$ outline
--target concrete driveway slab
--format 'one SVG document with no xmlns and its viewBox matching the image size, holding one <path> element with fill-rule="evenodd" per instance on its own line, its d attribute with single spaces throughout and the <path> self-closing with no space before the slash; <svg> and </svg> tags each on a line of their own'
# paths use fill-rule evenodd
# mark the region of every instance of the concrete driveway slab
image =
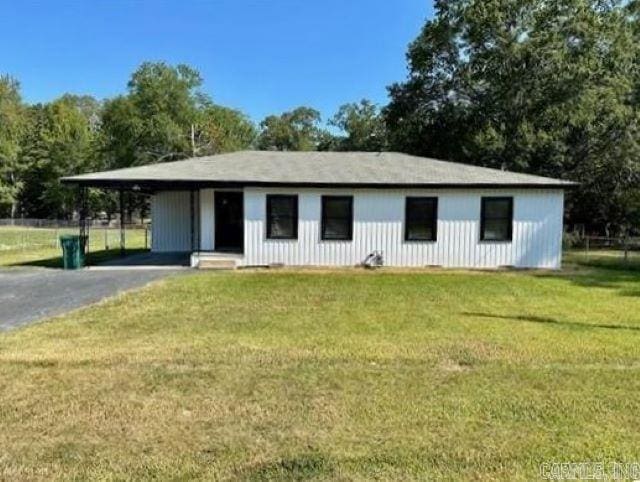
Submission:
<svg viewBox="0 0 640 482">
<path fill-rule="evenodd" d="M 86 269 L 75 271 L 35 268 L 0 269 L 0 331 L 18 327 L 43 318 L 57 315 L 101 300 L 165 277 L 187 272 L 189 270 L 134 270 L 126 269 L 96 270 Z"/>
<path fill-rule="evenodd" d="M 143 252 L 145 253 L 134 254 L 123 257 L 115 257 L 91 267 L 91 269 L 105 268 L 107 267 L 111 269 L 117 268 L 138 269 L 169 269 L 186 268 L 190 267 L 190 253 L 178 252 L 165 252 L 161 253 L 151 252 Z"/>
</svg>

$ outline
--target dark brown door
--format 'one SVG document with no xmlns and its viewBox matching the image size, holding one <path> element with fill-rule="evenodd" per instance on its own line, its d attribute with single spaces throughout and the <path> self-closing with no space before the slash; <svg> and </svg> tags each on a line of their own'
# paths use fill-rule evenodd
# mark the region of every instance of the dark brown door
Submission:
<svg viewBox="0 0 640 482">
<path fill-rule="evenodd" d="M 215 191 L 215 211 L 214 215 L 215 223 L 215 250 L 226 251 L 243 252 L 243 247 L 244 230 L 243 227 L 243 192 L 233 192 Z"/>
</svg>

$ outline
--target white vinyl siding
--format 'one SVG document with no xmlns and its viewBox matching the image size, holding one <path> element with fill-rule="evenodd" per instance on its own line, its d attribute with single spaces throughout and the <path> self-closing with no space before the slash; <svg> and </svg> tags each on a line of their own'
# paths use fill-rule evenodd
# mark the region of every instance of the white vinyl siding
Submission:
<svg viewBox="0 0 640 482">
<path fill-rule="evenodd" d="M 559 189 L 460 189 L 444 190 L 244 188 L 244 249 L 243 266 L 257 266 L 279 263 L 295 266 L 353 266 L 359 264 L 373 251 L 381 251 L 386 266 L 432 266 L 478 268 L 509 266 L 533 268 L 560 268 L 563 212 L 563 191 Z M 152 201 L 153 251 L 190 251 L 190 196 L 189 192 L 157 192 Z M 353 241 L 321 241 L 321 195 L 353 195 Z M 513 196 L 513 241 L 480 241 L 480 222 L 481 200 L 482 196 Z M 437 241 L 404 241 L 405 204 L 407 196 L 438 197 Z M 298 194 L 298 239 L 288 240 L 266 239 L 266 194 Z M 214 249 L 214 189 L 202 189 L 199 196 L 200 234 L 201 250 Z"/>
<path fill-rule="evenodd" d="M 191 251 L 190 191 L 162 191 L 152 196 L 151 210 L 152 220 L 152 252 L 186 252 Z"/>
<path fill-rule="evenodd" d="M 200 215 L 201 219 L 200 246 L 200 250 L 205 251 L 213 251 L 215 244 L 214 236 L 215 232 L 214 217 L 214 189 L 202 189 L 200 192 Z"/>
<path fill-rule="evenodd" d="M 495 267 L 504 266 L 554 268 L 560 267 L 563 205 L 563 194 L 562 190 L 534 189 L 508 190 L 334 190 L 245 188 L 245 265 L 266 265 L 276 263 L 288 265 L 350 266 L 360 264 L 373 250 L 382 252 L 385 266 Z M 299 234 L 297 240 L 266 240 L 266 193 L 297 193 L 299 197 Z M 320 231 L 321 195 L 354 195 L 353 241 L 322 241 Z M 405 196 L 438 197 L 438 237 L 436 242 L 404 241 Z M 480 205 L 482 196 L 514 196 L 513 241 L 480 241 Z"/>
</svg>

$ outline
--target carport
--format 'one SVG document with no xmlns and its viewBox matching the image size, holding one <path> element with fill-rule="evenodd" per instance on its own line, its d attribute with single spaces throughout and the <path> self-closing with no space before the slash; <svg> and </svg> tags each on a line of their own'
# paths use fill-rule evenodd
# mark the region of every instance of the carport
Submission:
<svg viewBox="0 0 640 482">
<path fill-rule="evenodd" d="M 90 233 L 91 221 L 88 203 L 88 193 L 90 188 L 117 191 L 120 233 L 119 242 L 120 259 L 113 259 L 95 264 L 96 267 L 174 267 L 189 266 L 189 254 L 197 251 L 200 244 L 199 227 L 199 186 L 193 182 L 147 180 L 109 179 L 85 179 L 81 177 L 68 177 L 60 179 L 62 183 L 77 187 L 77 198 L 78 224 L 80 236 L 86 239 Z M 187 191 L 189 195 L 189 242 L 190 250 L 182 252 L 140 253 L 127 255 L 126 246 L 126 223 L 127 201 L 131 198 L 131 194 L 152 196 L 159 191 L 170 192 Z M 86 243 L 83 247 L 86 255 L 89 247 Z"/>
<path fill-rule="evenodd" d="M 186 161 L 171 163 L 165 163 L 61 178 L 62 183 L 78 187 L 79 235 L 87 236 L 91 224 L 87 202 L 89 189 L 113 190 L 118 193 L 118 208 L 120 215 L 120 255 L 125 256 L 126 236 L 124 220 L 127 209 L 128 193 L 151 196 L 152 241 L 151 253 L 104 263 L 108 266 L 115 264 L 130 267 L 135 265 L 160 266 L 169 263 L 173 266 L 183 266 L 185 255 L 189 260 L 189 266 L 203 268 L 232 269 L 242 264 L 244 245 L 244 182 L 200 178 L 198 170 L 178 166 Z"/>
<path fill-rule="evenodd" d="M 93 270 L 100 269 L 174 269 L 190 267 L 190 257 L 189 253 L 177 252 L 153 253 L 153 252 L 140 253 L 125 255 L 118 258 L 111 259 L 98 263 L 90 268 Z"/>
</svg>

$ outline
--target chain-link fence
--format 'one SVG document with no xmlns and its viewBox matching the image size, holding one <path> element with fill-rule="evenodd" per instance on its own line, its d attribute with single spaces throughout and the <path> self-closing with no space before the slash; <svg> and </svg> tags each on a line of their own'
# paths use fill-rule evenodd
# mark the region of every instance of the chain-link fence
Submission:
<svg viewBox="0 0 640 482">
<path fill-rule="evenodd" d="M 29 219 L 0 219 L 0 251 L 44 249 L 49 248 L 60 248 L 60 236 L 66 234 L 79 234 L 78 221 Z M 88 222 L 88 234 L 89 238 L 88 247 L 89 251 L 99 251 L 119 248 L 121 241 L 121 229 L 117 222 L 109 223 L 101 221 Z M 130 249 L 149 249 L 151 245 L 151 233 L 150 224 L 125 224 L 125 248 Z"/>
<path fill-rule="evenodd" d="M 564 237 L 564 245 L 565 249 L 569 250 L 586 258 L 593 257 L 598 257 L 616 259 L 625 261 L 632 260 L 636 261 L 640 259 L 640 237 L 623 236 L 615 237 L 581 235 L 574 233 L 566 233 Z"/>
</svg>

